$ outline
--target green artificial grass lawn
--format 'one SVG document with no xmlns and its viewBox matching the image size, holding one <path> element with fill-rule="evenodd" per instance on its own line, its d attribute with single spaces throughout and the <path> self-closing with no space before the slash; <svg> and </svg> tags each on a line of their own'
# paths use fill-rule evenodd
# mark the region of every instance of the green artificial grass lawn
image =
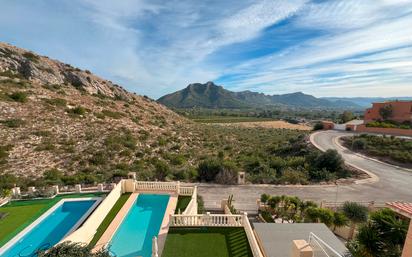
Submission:
<svg viewBox="0 0 412 257">
<path fill-rule="evenodd" d="M 89 245 L 91 247 L 95 246 L 98 241 L 106 230 L 117 214 L 123 206 L 128 199 L 131 194 L 132 193 L 127 193 L 120 196 L 120 197 L 107 215 L 103 221 L 98 228 L 97 231 Z"/>
<path fill-rule="evenodd" d="M 179 195 L 177 204 L 176 206 L 175 213 L 176 215 L 179 211 L 179 209 L 181 214 L 184 211 L 191 200 L 191 196 L 180 196 Z"/>
<path fill-rule="evenodd" d="M 59 201 L 64 198 L 94 197 L 103 195 L 106 193 L 92 193 L 88 194 L 81 194 L 59 195 L 52 199 L 31 200 L 17 201 L 13 201 L 2 207 L 0 207 L 0 213 L 7 213 L 7 216 L 1 219 L 0 220 L 0 247 L 4 245 L 8 241 L 30 224 L 45 212 L 51 207 Z"/>
<path fill-rule="evenodd" d="M 250 249 L 246 235 L 243 228 L 227 228 L 206 227 L 202 228 L 170 228 L 167 237 L 164 250 L 163 249 L 162 257 L 190 257 L 194 256 L 199 257 L 208 257 L 212 256 L 221 257 L 251 257 L 253 256 Z"/>
</svg>

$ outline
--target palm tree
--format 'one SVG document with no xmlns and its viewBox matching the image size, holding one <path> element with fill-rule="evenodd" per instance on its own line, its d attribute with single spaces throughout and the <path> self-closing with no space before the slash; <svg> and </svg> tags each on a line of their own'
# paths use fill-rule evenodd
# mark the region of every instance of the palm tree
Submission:
<svg viewBox="0 0 412 257">
<path fill-rule="evenodd" d="M 345 202 L 342 208 L 342 210 L 345 216 L 350 220 L 351 224 L 350 228 L 349 239 L 352 239 L 354 234 L 355 229 L 357 224 L 362 223 L 367 221 L 368 217 L 368 211 L 367 207 L 355 202 Z"/>
<path fill-rule="evenodd" d="M 345 213 L 339 212 L 334 212 L 333 217 L 333 231 L 337 230 L 335 229 L 337 228 L 345 226 L 348 224 L 348 218 L 343 214 Z"/>
</svg>

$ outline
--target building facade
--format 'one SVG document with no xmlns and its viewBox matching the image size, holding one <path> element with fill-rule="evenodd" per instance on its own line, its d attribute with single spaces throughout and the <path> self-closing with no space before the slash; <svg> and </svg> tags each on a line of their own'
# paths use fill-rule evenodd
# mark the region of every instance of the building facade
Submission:
<svg viewBox="0 0 412 257">
<path fill-rule="evenodd" d="M 412 122 L 412 101 L 390 101 L 388 102 L 383 102 L 373 103 L 371 108 L 366 109 L 364 116 L 364 121 L 366 124 L 373 121 L 385 120 L 385 118 L 381 116 L 381 111 L 384 107 L 392 110 L 390 116 L 386 118 L 386 119 L 402 123 L 406 121 Z"/>
</svg>

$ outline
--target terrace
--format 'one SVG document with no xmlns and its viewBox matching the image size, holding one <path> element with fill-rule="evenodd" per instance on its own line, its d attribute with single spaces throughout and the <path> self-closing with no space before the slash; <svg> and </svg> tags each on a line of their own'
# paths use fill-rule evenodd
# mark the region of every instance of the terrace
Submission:
<svg viewBox="0 0 412 257">
<path fill-rule="evenodd" d="M 132 173 L 129 178 L 111 186 L 110 192 L 98 192 L 110 186 L 99 185 L 95 194 L 104 194 L 105 198 L 77 230 L 64 237 L 60 242 L 74 242 L 92 246 L 96 250 L 107 247 L 113 256 L 175 257 L 193 256 L 246 257 L 260 257 L 267 256 L 253 226 L 250 222 L 247 213 L 237 214 L 232 214 L 227 201 L 222 199 L 222 210 L 225 214 L 198 213 L 197 188 L 192 186 L 184 186 L 177 182 L 148 182 L 136 181 Z M 16 208 L 15 213 L 24 213 L 19 220 L 13 223 L 21 226 L 20 231 L 63 198 L 88 196 L 92 190 L 83 190 L 78 184 L 75 188 L 76 194 L 60 193 L 52 199 L 42 200 L 33 200 L 26 203 L 14 200 L 5 207 L 0 208 L 1 213 L 9 208 L 21 206 L 21 210 Z M 19 231 L 2 230 L 4 243 L 16 235 Z M 14 194 L 19 193 L 19 190 L 13 189 Z M 165 202 L 162 208 L 159 202 Z M 134 244 L 124 243 L 134 241 Z"/>
</svg>

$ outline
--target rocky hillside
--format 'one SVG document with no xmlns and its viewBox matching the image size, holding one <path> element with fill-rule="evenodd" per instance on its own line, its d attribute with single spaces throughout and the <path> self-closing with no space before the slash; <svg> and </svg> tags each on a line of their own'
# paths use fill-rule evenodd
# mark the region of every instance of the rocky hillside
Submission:
<svg viewBox="0 0 412 257">
<path fill-rule="evenodd" d="M 41 176 L 46 170 L 57 169 L 68 175 L 76 173 L 95 174 L 104 179 L 116 172 L 125 173 L 133 165 L 134 171 L 140 168 L 138 161 L 144 156 L 148 158 L 166 144 L 161 139 L 166 137 L 182 143 L 175 150 L 185 147 L 190 138 L 190 133 L 185 132 L 191 125 L 188 121 L 150 99 L 130 93 L 119 86 L 96 76 L 91 73 L 28 51 L 5 44 L 0 42 L 0 175 L 11 174 L 33 178 Z M 185 133 L 184 139 L 180 133 Z"/>
<path fill-rule="evenodd" d="M 212 82 L 208 82 L 204 84 L 198 83 L 191 84 L 181 90 L 164 96 L 158 99 L 159 102 L 169 107 L 183 109 L 197 107 L 213 109 L 226 109 L 261 108 L 275 106 L 309 108 L 317 108 L 321 109 L 330 108 L 355 108 L 360 107 L 353 103 L 341 100 L 342 101 L 331 101 L 319 98 L 299 92 L 280 95 L 266 95 L 262 93 L 247 91 L 235 92 L 225 89 L 221 86 L 216 85 Z"/>
</svg>

